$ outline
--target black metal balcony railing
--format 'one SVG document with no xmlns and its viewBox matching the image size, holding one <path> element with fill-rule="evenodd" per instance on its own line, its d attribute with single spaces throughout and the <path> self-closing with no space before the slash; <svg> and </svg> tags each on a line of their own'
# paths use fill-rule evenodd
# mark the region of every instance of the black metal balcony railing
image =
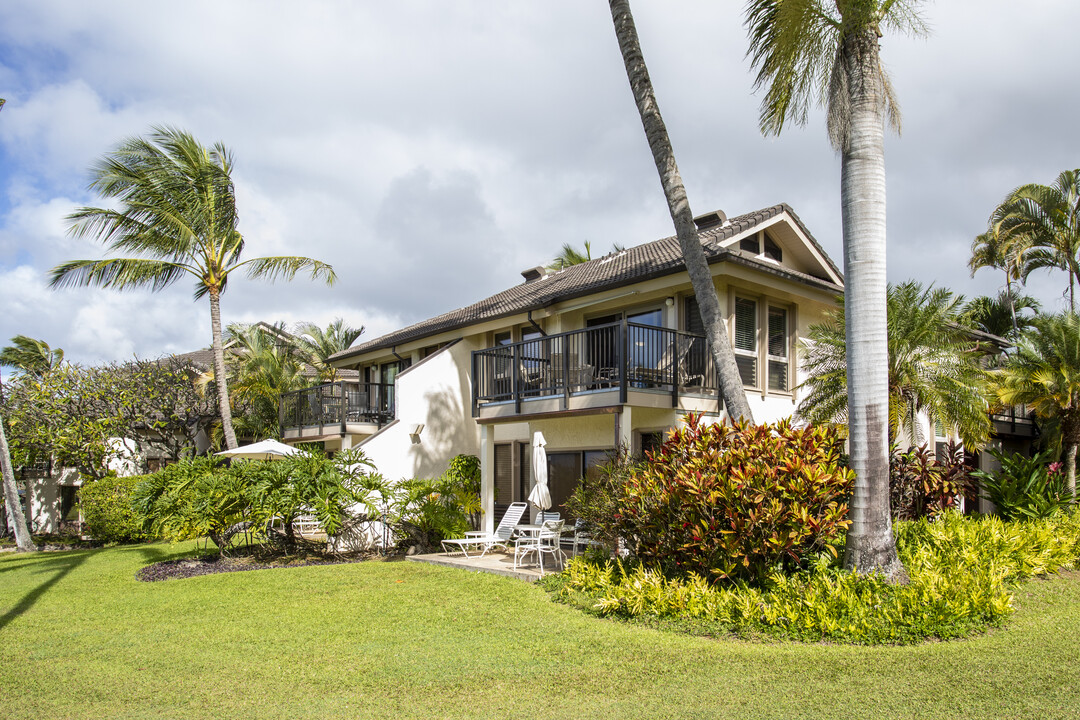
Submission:
<svg viewBox="0 0 1080 720">
<path fill-rule="evenodd" d="M 348 423 L 372 423 L 383 425 L 394 418 L 394 384 L 368 383 L 352 381 L 339 381 L 283 394 L 280 403 L 280 421 L 282 429 L 312 427 L 339 426 L 342 433 Z"/>
<path fill-rule="evenodd" d="M 563 396 L 565 406 L 571 396 L 593 391 L 619 389 L 619 402 L 626 402 L 628 389 L 648 389 L 671 393 L 673 405 L 683 393 L 715 394 L 718 387 L 715 369 L 704 336 L 632 323 L 618 322 L 485 349 L 473 352 L 474 412 L 483 404 L 515 401 L 520 412 L 521 400 L 540 397 Z"/>
<path fill-rule="evenodd" d="M 1024 405 L 1000 408 L 989 415 L 994 424 L 996 432 L 1023 436 L 1039 437 L 1041 431 L 1036 419 Z"/>
</svg>

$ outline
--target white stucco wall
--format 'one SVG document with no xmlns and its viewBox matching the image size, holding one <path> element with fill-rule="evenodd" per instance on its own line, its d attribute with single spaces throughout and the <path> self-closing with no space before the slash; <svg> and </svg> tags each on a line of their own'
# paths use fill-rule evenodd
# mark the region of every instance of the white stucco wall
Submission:
<svg viewBox="0 0 1080 720">
<path fill-rule="evenodd" d="M 358 444 L 387 480 L 394 481 L 405 478 L 436 477 L 446 470 L 450 459 L 459 454 L 478 454 L 480 431 L 471 414 L 471 352 L 480 347 L 474 340 L 466 339 L 444 348 L 398 376 L 395 385 L 395 409 L 396 421 Z M 417 424 L 425 425 L 417 444 L 409 436 Z"/>
</svg>

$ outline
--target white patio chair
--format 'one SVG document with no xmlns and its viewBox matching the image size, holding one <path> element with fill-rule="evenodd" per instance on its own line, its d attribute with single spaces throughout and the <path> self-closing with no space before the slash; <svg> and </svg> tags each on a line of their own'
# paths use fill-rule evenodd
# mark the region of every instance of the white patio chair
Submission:
<svg viewBox="0 0 1080 720">
<path fill-rule="evenodd" d="M 468 559 L 468 548 L 481 548 L 480 558 L 494 547 L 501 547 L 508 550 L 511 537 L 522 516 L 528 507 L 528 503 L 518 502 L 510 505 L 493 533 L 488 533 L 481 531 L 468 531 L 465 538 L 447 539 L 441 542 L 444 553 L 448 555 L 455 551 L 460 552 Z"/>
<path fill-rule="evenodd" d="M 566 557 L 560 546 L 560 541 L 565 522 L 561 520 L 549 521 L 544 522 L 539 532 L 518 538 L 515 542 L 515 550 L 514 569 L 517 570 L 519 566 L 529 554 L 536 553 L 541 578 L 544 574 L 544 555 L 551 555 L 556 561 L 556 566 L 561 569 L 565 564 Z"/>
</svg>

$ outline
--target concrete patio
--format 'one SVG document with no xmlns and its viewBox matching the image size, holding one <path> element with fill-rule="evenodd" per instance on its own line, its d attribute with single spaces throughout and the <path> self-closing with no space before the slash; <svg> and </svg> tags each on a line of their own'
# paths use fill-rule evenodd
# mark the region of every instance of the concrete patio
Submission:
<svg viewBox="0 0 1080 720">
<path fill-rule="evenodd" d="M 491 551 L 481 557 L 477 555 L 465 557 L 459 553 L 448 555 L 441 553 L 435 553 L 411 556 L 406 560 L 457 568 L 470 571 L 501 575 L 529 582 L 533 582 L 540 578 L 540 568 L 534 561 L 514 569 L 514 556 L 512 552 L 498 551 Z M 545 574 L 551 574 L 559 570 L 549 559 L 545 564 Z M 567 552 L 568 557 L 572 554 Z"/>
</svg>

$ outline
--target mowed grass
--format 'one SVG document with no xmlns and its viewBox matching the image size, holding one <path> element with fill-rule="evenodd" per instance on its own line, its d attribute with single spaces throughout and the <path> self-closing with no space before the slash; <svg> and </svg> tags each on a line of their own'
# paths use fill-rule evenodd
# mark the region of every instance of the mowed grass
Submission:
<svg viewBox="0 0 1080 720">
<path fill-rule="evenodd" d="M 190 550 L 190 546 L 154 545 L 32 555 L 0 554 L 0 718 L 490 718 L 1080 718 L 1080 573 L 1028 583 L 1017 592 L 1018 611 L 1006 627 L 970 640 L 902 647 L 853 647 L 699 638 L 596 618 L 551 601 L 542 589 L 519 581 L 408 562 L 384 562 L 233 573 L 156 583 L 140 583 L 133 578 L 139 567 Z"/>
</svg>

